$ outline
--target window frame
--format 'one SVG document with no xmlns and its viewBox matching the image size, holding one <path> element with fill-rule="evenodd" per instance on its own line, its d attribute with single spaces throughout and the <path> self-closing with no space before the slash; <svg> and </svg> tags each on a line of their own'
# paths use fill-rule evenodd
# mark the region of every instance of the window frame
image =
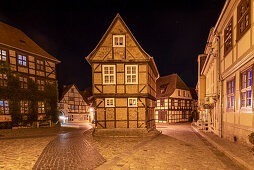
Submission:
<svg viewBox="0 0 254 170">
<path fill-rule="evenodd" d="M 125 65 L 125 84 L 138 84 L 138 65 Z M 128 74 L 128 67 L 131 67 L 131 73 Z M 136 71 L 136 73 L 132 73 L 133 69 L 132 71 L 133 67 L 135 67 Z M 131 77 L 131 82 L 128 82 L 128 76 L 132 76 Z M 132 81 L 133 80 L 133 76 L 136 76 L 135 82 Z"/>
<path fill-rule="evenodd" d="M 115 98 L 105 98 L 105 107 L 115 107 Z M 109 104 L 110 104 L 109 106 L 107 101 L 111 101 L 110 100 L 114 101 L 112 102 L 112 106 L 110 102 Z"/>
<path fill-rule="evenodd" d="M 128 98 L 128 107 L 138 107 L 138 98 Z M 136 100 L 136 104 L 134 105 L 130 105 L 130 100 Z"/>
<path fill-rule="evenodd" d="M 24 67 L 28 67 L 28 57 L 24 55 L 18 54 L 17 55 L 17 64 L 20 66 Z M 19 58 L 21 55 L 22 59 Z M 26 63 L 24 66 L 24 61 Z M 25 56 L 25 61 L 24 59 Z M 21 64 L 20 62 L 21 60 Z"/>
<path fill-rule="evenodd" d="M 40 91 L 44 91 L 45 89 L 46 81 L 43 79 L 36 79 L 36 83 L 38 87 L 39 92 Z M 45 83 L 42 84 L 43 81 Z M 39 81 L 40 83 L 38 83 Z"/>
<path fill-rule="evenodd" d="M 227 24 L 224 30 L 224 56 L 226 56 L 233 48 L 233 17 L 232 17 Z M 225 46 L 229 43 L 227 42 L 230 42 L 230 46 Z"/>
<path fill-rule="evenodd" d="M 225 110 L 229 111 L 227 112 L 234 111 L 235 107 L 235 103 L 236 105 L 235 100 L 236 102 L 235 97 L 235 86 L 236 88 L 235 81 L 235 77 L 232 77 L 234 78 L 230 78 L 228 81 L 227 79 L 226 86 L 227 84 L 226 88 L 227 92 L 226 95 L 227 93 L 226 100 L 227 98 L 226 107 L 227 109 Z M 232 96 L 234 100 L 232 102 Z"/>
<path fill-rule="evenodd" d="M 240 73 L 240 91 L 240 110 L 243 112 L 252 112 L 253 100 L 253 70 L 253 66 L 251 66 L 244 70 Z M 249 79 L 249 73 L 251 70 L 252 74 L 251 79 Z M 251 92 L 251 98 L 248 98 L 248 93 Z M 247 105 L 247 100 L 250 100 L 250 105 Z M 251 80 L 251 85 L 249 85 L 249 80 Z M 244 76 L 246 73 L 246 81 L 244 77 Z M 243 102 L 244 100 L 244 105 L 243 106 Z M 243 98 L 244 96 L 244 99 Z"/>
<path fill-rule="evenodd" d="M 19 78 L 20 88 L 25 89 L 29 88 L 28 87 L 28 77 L 24 76 L 19 76 Z M 25 80 L 26 78 L 26 82 Z"/>
<path fill-rule="evenodd" d="M 102 73 L 103 81 L 103 85 L 109 85 L 116 84 L 116 66 L 114 65 L 102 65 Z M 105 81 L 105 77 L 108 76 L 109 76 L 109 81 L 107 84 Z M 113 77 L 114 82 L 110 82 L 110 76 L 114 76 Z M 113 72 L 115 72 L 111 74 L 110 71 L 110 68 L 113 67 Z M 109 73 L 106 74 L 105 72 L 105 68 L 108 68 L 108 71 Z"/>
<path fill-rule="evenodd" d="M 29 101 L 27 100 L 21 100 L 20 103 L 20 113 L 23 114 L 28 114 L 29 112 Z"/>
<path fill-rule="evenodd" d="M 7 74 L 4 73 L 0 73 L 0 87 L 7 87 L 8 85 L 8 78 Z"/>
<path fill-rule="evenodd" d="M 241 0 L 238 5 L 237 8 L 237 41 L 241 39 L 244 35 L 251 27 L 251 1 L 249 0 Z M 241 16 L 241 7 L 244 7 L 242 6 L 247 4 L 249 4 L 248 8 L 244 10 L 244 11 Z M 248 14 L 248 24 L 246 27 L 246 17 Z M 241 31 L 241 24 L 242 22 L 244 26 L 243 27 L 243 31 Z"/>
<path fill-rule="evenodd" d="M 40 114 L 45 114 L 46 113 L 45 108 L 46 108 L 45 103 L 44 101 L 38 101 L 38 111 L 37 109 L 39 115 Z M 41 111 L 40 112 L 40 110 L 41 110 Z"/>
<path fill-rule="evenodd" d="M 1 99 L 0 102 L 0 115 L 9 115 L 10 114 L 9 109 L 9 101 L 7 100 Z"/>
<path fill-rule="evenodd" d="M 111 43 L 113 43 L 113 47 L 125 47 L 125 35 L 113 35 L 112 40 L 113 38 L 113 42 Z M 116 40 L 117 37 L 118 40 L 117 41 L 121 42 L 120 41 L 120 38 L 123 38 L 123 44 L 115 44 Z"/>
<path fill-rule="evenodd" d="M 0 61 L 4 61 L 2 62 L 8 61 L 8 55 L 7 50 L 1 49 L 0 49 Z M 1 54 L 4 52 L 2 51 L 5 51 L 5 55 Z M 5 60 L 3 60 L 3 57 L 5 57 Z"/>
</svg>

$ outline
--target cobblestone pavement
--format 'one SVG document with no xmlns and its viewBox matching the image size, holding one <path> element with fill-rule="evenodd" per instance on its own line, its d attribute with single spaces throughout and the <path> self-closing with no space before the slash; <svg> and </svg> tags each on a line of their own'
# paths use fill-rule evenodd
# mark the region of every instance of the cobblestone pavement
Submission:
<svg viewBox="0 0 254 170">
<path fill-rule="evenodd" d="M 157 129 L 162 131 L 162 134 L 154 138 L 132 139 L 123 139 L 109 138 L 105 140 L 98 139 L 94 139 L 94 145 L 107 160 L 107 162 L 97 168 L 102 170 L 107 169 L 243 169 L 233 162 L 227 157 L 212 146 L 197 133 L 194 132 L 189 124 L 178 124 L 176 125 L 159 125 Z M 111 152 L 114 147 L 113 153 Z M 123 149 L 124 146 L 127 149 Z M 119 149 L 119 152 L 115 151 Z"/>
<path fill-rule="evenodd" d="M 13 130 L 9 129 L 0 130 L 0 169 L 15 169 L 13 170 L 22 169 L 32 169 L 33 166 L 43 150 L 48 143 L 55 138 L 59 130 L 59 127 L 54 127 L 52 128 L 29 129 L 17 129 Z"/>
<path fill-rule="evenodd" d="M 34 169 L 92 169 L 102 164 L 105 160 L 85 139 L 83 135 L 84 131 L 92 127 L 84 127 L 65 133 L 61 132 L 56 138 L 47 145 L 38 159 L 33 168 Z"/>
</svg>

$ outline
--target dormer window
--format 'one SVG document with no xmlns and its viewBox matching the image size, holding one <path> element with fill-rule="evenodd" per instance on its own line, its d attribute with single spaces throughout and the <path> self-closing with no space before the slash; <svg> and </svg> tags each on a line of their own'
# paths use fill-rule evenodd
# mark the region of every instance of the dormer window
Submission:
<svg viewBox="0 0 254 170">
<path fill-rule="evenodd" d="M 113 47 L 125 47 L 125 35 L 113 35 Z"/>
</svg>

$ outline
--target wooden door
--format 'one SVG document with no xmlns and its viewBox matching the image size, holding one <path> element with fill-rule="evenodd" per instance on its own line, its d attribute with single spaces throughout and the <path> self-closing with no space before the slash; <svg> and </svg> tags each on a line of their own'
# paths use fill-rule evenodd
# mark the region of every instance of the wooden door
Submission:
<svg viewBox="0 0 254 170">
<path fill-rule="evenodd" d="M 158 117 L 158 121 L 161 122 L 166 122 L 167 120 L 167 111 L 159 111 Z"/>
</svg>

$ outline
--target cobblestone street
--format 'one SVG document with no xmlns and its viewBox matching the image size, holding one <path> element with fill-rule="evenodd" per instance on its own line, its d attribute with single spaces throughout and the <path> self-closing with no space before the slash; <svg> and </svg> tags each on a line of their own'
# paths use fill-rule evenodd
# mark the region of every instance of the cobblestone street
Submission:
<svg viewBox="0 0 254 170">
<path fill-rule="evenodd" d="M 163 133 L 157 136 L 140 138 L 136 137 L 93 137 L 91 127 L 75 128 L 55 128 L 5 131 L 5 130 L 0 131 L 1 135 L 7 138 L 0 138 L 0 169 L 94 169 L 94 168 L 103 170 L 106 169 L 244 169 L 229 159 L 229 158 L 215 148 L 191 128 L 190 124 L 183 124 L 169 125 L 161 124 L 156 127 Z M 44 135 L 46 131 L 49 136 Z M 42 134 L 35 133 L 39 132 Z"/>
</svg>

